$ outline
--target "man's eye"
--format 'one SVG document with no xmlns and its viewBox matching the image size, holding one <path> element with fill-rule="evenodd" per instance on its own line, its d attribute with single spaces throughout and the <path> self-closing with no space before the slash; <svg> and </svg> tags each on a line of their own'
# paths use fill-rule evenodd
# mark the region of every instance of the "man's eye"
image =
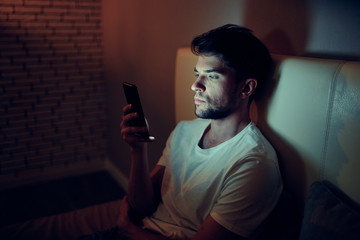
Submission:
<svg viewBox="0 0 360 240">
<path fill-rule="evenodd" d="M 214 79 L 218 79 L 218 76 L 216 75 L 209 75 L 209 78 Z"/>
</svg>

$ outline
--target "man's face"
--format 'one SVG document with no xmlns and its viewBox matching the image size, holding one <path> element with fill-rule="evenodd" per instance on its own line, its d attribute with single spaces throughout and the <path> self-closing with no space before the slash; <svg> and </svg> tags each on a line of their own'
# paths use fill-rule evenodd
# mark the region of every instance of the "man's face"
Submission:
<svg viewBox="0 0 360 240">
<path fill-rule="evenodd" d="M 199 55 L 198 61 L 194 70 L 197 78 L 191 87 L 192 90 L 195 91 L 194 97 L 195 107 L 195 113 L 197 117 L 208 119 L 221 119 L 226 117 L 233 112 L 238 105 L 238 84 L 236 84 L 235 71 L 225 65 L 221 58 L 214 56 L 207 56 Z"/>
</svg>

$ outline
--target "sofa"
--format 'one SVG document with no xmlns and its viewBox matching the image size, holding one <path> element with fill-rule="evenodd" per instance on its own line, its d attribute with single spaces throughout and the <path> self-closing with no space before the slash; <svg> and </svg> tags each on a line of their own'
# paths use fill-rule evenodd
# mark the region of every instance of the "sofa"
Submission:
<svg viewBox="0 0 360 240">
<path fill-rule="evenodd" d="M 285 190 L 276 208 L 252 238 L 259 239 L 360 239 L 360 72 L 360 62 L 337 60 L 273 55 L 275 65 L 273 78 L 268 82 L 262 95 L 254 101 L 251 107 L 251 118 L 273 145 L 277 152 L 285 185 Z M 74 211 L 6 226 L 0 228 L 0 239 L 75 239 L 79 236 L 110 228 L 116 224 L 119 201 L 114 201 Z M 188 47 L 184 47 L 177 50 L 175 70 L 175 118 L 177 122 L 194 118 L 193 94 L 190 87 L 195 78 L 193 70 L 197 60 Z"/>
<path fill-rule="evenodd" d="M 261 130 L 265 136 L 273 145 L 277 152 L 287 194 L 281 203 L 278 215 L 274 219 L 281 217 L 283 221 L 275 231 L 285 232 L 290 229 L 299 233 L 288 232 L 282 236 L 278 235 L 276 239 L 288 239 L 292 238 L 311 239 L 360 239 L 360 213 L 359 209 L 360 201 L 360 62 L 329 59 L 272 55 L 275 63 L 273 76 L 268 82 L 261 96 L 255 99 L 251 106 L 251 119 Z M 188 47 L 178 49 L 176 61 L 175 78 L 175 113 L 176 122 L 194 118 L 193 109 L 193 94 L 190 87 L 195 78 L 193 70 L 197 60 Z M 275 225 L 269 228 L 274 229 Z"/>
</svg>

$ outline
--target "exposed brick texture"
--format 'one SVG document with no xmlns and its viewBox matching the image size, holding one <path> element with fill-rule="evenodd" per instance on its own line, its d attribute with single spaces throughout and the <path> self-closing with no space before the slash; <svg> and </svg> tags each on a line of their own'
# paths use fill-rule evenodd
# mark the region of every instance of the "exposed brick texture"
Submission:
<svg viewBox="0 0 360 240">
<path fill-rule="evenodd" d="M 68 165 L 74 162 L 102 161 L 106 156 L 105 113 L 102 42 L 101 9 L 101 0 L 0 0 L 0 7 L 0 134 L 0 175 L 13 174 L 21 174 L 21 172 L 37 168 L 44 169 L 49 166 L 60 165 Z"/>
</svg>

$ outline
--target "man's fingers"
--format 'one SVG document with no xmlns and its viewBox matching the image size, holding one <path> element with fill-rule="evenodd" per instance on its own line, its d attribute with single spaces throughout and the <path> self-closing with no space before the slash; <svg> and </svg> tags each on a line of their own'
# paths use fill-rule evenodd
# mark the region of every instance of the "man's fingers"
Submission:
<svg viewBox="0 0 360 240">
<path fill-rule="evenodd" d="M 121 133 L 124 135 L 134 135 L 144 133 L 148 130 L 147 129 L 146 127 L 132 126 L 126 126 L 121 129 Z"/>
<path fill-rule="evenodd" d="M 129 104 L 123 108 L 123 115 L 122 120 L 120 124 L 121 130 L 121 134 L 124 141 L 131 145 L 138 143 L 151 142 L 155 141 L 155 137 L 144 138 L 143 133 L 146 133 L 148 130 L 147 126 L 134 126 L 130 123 L 133 121 L 137 118 L 139 117 L 138 113 L 131 112 L 131 105 Z"/>
<path fill-rule="evenodd" d="M 145 138 L 141 136 L 133 135 L 123 135 L 123 140 L 129 144 L 132 145 L 132 144 L 141 143 L 151 142 L 155 141 L 155 138 L 153 137 Z"/>
<path fill-rule="evenodd" d="M 125 115 L 131 112 L 131 109 L 132 105 L 130 104 L 126 104 L 128 105 L 124 106 L 122 110 L 123 110 L 123 114 Z"/>
</svg>

